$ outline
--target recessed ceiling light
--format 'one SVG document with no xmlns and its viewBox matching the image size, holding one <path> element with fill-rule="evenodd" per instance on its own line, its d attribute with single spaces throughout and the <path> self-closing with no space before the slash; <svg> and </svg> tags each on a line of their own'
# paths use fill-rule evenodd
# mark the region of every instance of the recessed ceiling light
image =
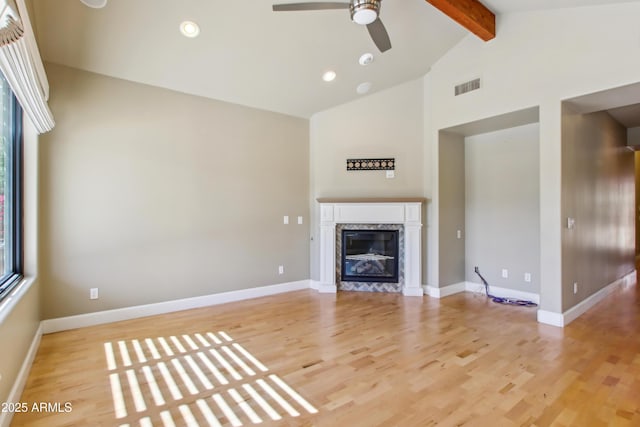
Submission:
<svg viewBox="0 0 640 427">
<path fill-rule="evenodd" d="M 374 56 L 370 53 L 365 53 L 359 57 L 359 64 L 363 66 L 365 66 L 373 62 L 374 58 Z"/>
<path fill-rule="evenodd" d="M 82 3 L 89 7 L 94 8 L 102 8 L 106 6 L 107 0 L 81 0 Z"/>
<path fill-rule="evenodd" d="M 198 36 L 200 31 L 200 29 L 198 25 L 194 22 L 190 21 L 185 21 L 180 24 L 180 30 L 183 35 L 187 37 L 193 38 Z"/>
<path fill-rule="evenodd" d="M 356 89 L 356 92 L 361 95 L 366 93 L 370 90 L 372 85 L 371 82 L 364 82 L 360 84 L 359 84 Z"/>
<path fill-rule="evenodd" d="M 333 81 L 336 77 L 337 76 L 335 71 L 331 70 L 328 70 L 330 71 L 326 71 L 323 75 L 322 78 L 325 82 L 329 82 Z"/>
</svg>

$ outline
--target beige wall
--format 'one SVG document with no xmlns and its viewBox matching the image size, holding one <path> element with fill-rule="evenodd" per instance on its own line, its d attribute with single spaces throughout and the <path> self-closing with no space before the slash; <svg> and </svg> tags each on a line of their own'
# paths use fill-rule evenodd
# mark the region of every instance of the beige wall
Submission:
<svg viewBox="0 0 640 427">
<path fill-rule="evenodd" d="M 640 253 L 640 151 L 636 151 L 634 154 L 635 182 L 635 215 L 635 250 L 636 258 Z"/>
<path fill-rule="evenodd" d="M 465 141 L 466 198 L 466 233 L 465 240 L 466 280 L 481 283 L 473 268 L 477 266 L 490 285 L 539 294 L 540 276 L 540 224 L 539 125 L 535 123 L 467 137 Z M 524 282 L 524 273 L 531 273 L 531 282 Z M 501 269 L 508 269 L 508 278 L 502 278 Z"/>
<path fill-rule="evenodd" d="M 439 141 L 439 214 L 440 218 L 439 249 L 439 279 L 438 286 L 443 287 L 465 281 L 465 140 L 463 136 L 441 131 Z M 456 237 L 459 229 L 462 237 Z"/>
<path fill-rule="evenodd" d="M 19 372 L 23 364 L 40 323 L 39 302 L 39 286 L 35 282 L 20 299 L 12 309 L 10 313 L 0 322 L 0 340 L 3 344 L 3 351 L 0 351 L 0 402 L 6 402 L 17 378 Z M 0 425 L 2 420 L 4 414 L 0 414 Z"/>
<path fill-rule="evenodd" d="M 45 319 L 308 279 L 308 227 L 292 221 L 299 215 L 308 220 L 309 181 L 308 176 L 309 125 L 305 120 L 169 91 L 46 63 L 51 89 L 50 105 L 58 124 L 54 130 L 41 138 L 41 231 L 41 280 Z M 89 300 L 89 288 L 99 287 L 100 299 Z M 292 217 L 291 225 L 283 225 L 283 215 Z M 278 265 L 285 265 L 285 274 L 278 275 Z"/>
<path fill-rule="evenodd" d="M 562 231 L 562 307 L 564 312 L 634 269 L 634 246 L 635 242 L 634 227 L 634 154 L 626 148 L 626 130 L 606 113 L 575 114 L 566 106 L 563 110 L 562 129 L 562 217 L 564 225 L 567 217 L 575 218 L 575 228 L 569 230 L 565 225 Z M 573 282 L 578 282 L 578 293 L 573 293 Z"/>
<path fill-rule="evenodd" d="M 540 310 L 545 313 L 562 313 L 562 280 L 561 149 L 561 100 L 637 82 L 640 63 L 640 55 L 628 55 L 638 48 L 638 32 L 637 17 L 640 12 L 640 2 L 631 2 L 611 5 L 544 10 L 500 15 L 499 36 L 487 44 L 471 34 L 446 53 L 432 68 L 427 76 L 431 93 L 425 121 L 429 127 L 426 147 L 437 149 L 438 132 L 442 129 L 532 107 L 539 107 L 540 137 L 540 285 Z M 438 252 L 438 198 L 435 194 L 432 202 L 434 214 L 430 220 L 432 238 L 429 248 L 431 255 Z M 454 96 L 453 88 L 456 84 L 481 76 L 481 89 L 461 96 Z M 437 151 L 432 155 L 433 189 L 438 187 Z M 430 283 L 438 283 L 437 271 L 430 269 Z M 430 258 L 431 265 L 438 265 L 437 258 Z M 539 31 L 544 27 L 544 35 Z"/>
<path fill-rule="evenodd" d="M 20 370 L 26 358 L 39 326 L 40 320 L 40 292 L 37 280 L 38 242 L 38 137 L 32 125 L 25 119 L 24 129 L 23 161 L 24 171 L 23 175 L 24 205 L 23 227 L 24 237 L 24 273 L 34 283 L 26 290 L 16 288 L 11 296 L 4 300 L 0 307 L 0 340 L 3 344 L 3 349 L 0 353 L 0 402 L 6 402 Z M 0 414 L 0 426 L 4 420 L 9 414 Z"/>
<path fill-rule="evenodd" d="M 397 197 L 402 196 L 417 197 L 424 196 L 423 119 L 423 104 L 424 94 L 423 79 L 418 79 L 316 114 L 311 118 L 310 147 L 312 226 L 311 232 L 313 238 L 311 255 L 312 279 L 318 280 L 318 238 L 319 229 L 317 197 Z M 386 179 L 384 171 L 346 171 L 346 158 L 380 158 L 392 157 L 396 159 L 395 179 Z"/>
</svg>

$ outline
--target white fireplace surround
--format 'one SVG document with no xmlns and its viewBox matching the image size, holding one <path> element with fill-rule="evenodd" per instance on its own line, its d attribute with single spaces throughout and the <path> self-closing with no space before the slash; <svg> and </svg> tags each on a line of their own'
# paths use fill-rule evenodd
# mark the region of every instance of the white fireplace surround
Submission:
<svg viewBox="0 0 640 427">
<path fill-rule="evenodd" d="M 406 296 L 423 296 L 423 290 L 421 284 L 421 201 L 397 201 L 335 202 L 319 199 L 320 205 L 320 282 L 317 290 L 322 293 L 337 293 L 336 272 L 336 224 L 399 224 L 404 226 L 404 269 L 405 275 L 402 293 Z"/>
</svg>

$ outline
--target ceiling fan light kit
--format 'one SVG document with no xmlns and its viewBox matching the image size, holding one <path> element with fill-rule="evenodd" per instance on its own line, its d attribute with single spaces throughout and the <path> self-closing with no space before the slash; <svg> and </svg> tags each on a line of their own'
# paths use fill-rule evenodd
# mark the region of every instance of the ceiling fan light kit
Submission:
<svg viewBox="0 0 640 427">
<path fill-rule="evenodd" d="M 380 5 L 380 0 L 353 0 L 350 5 L 350 9 L 351 17 L 352 21 L 358 24 L 363 25 L 367 25 L 373 23 L 378 17 Z"/>
</svg>

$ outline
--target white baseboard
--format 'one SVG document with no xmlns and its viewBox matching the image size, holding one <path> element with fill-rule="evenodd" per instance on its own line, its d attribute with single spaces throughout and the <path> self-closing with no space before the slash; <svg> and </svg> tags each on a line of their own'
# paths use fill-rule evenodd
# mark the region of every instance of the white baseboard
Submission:
<svg viewBox="0 0 640 427">
<path fill-rule="evenodd" d="M 425 286 L 425 293 L 431 297 L 440 298 L 463 292 L 485 293 L 484 285 L 478 283 L 465 281 L 439 288 L 435 287 L 429 285 Z M 539 294 L 491 286 L 490 291 L 493 296 L 514 298 L 531 301 L 539 305 Z"/>
<path fill-rule="evenodd" d="M 565 326 L 563 314 L 539 309 L 537 312 L 537 322 L 558 327 L 563 327 Z"/>
<path fill-rule="evenodd" d="M 28 351 L 17 377 L 7 399 L 7 402 L 19 402 L 30 371 L 39 346 L 42 334 L 42 325 L 41 323 L 35 333 Z M 13 416 L 13 412 L 0 412 L 0 427 L 9 427 Z"/>
<path fill-rule="evenodd" d="M 337 293 L 337 285 L 325 284 L 318 282 L 317 289 L 318 293 L 333 293 L 333 294 Z"/>
<path fill-rule="evenodd" d="M 409 288 L 405 287 L 402 290 L 402 294 L 405 296 L 417 296 L 421 297 L 424 295 L 424 291 L 422 287 L 413 288 Z"/>
<path fill-rule="evenodd" d="M 602 289 L 587 298 L 568 310 L 562 313 L 558 313 L 541 310 L 538 310 L 538 322 L 548 324 L 554 326 L 562 327 L 566 326 L 583 314 L 615 290 L 619 286 L 632 284 L 636 282 L 636 272 L 634 271 L 611 283 Z"/>
<path fill-rule="evenodd" d="M 466 289 L 466 282 L 460 282 L 455 284 L 454 284 L 443 287 L 434 287 L 427 284 L 425 293 L 432 297 L 438 298 L 442 298 L 458 293 L 464 292 Z"/>
<path fill-rule="evenodd" d="M 511 298 L 529 301 L 539 304 L 540 302 L 540 294 L 523 291 L 493 286 L 490 286 L 489 292 L 494 296 L 504 298 Z M 474 282 L 465 282 L 465 290 L 471 292 L 485 294 L 486 296 L 486 291 L 483 284 Z"/>
<path fill-rule="evenodd" d="M 42 320 L 42 332 L 46 334 L 61 331 L 131 319 L 209 306 L 282 293 L 310 288 L 310 279 L 292 282 L 226 292 L 171 301 L 150 304 L 103 311 L 66 317 Z"/>
</svg>

